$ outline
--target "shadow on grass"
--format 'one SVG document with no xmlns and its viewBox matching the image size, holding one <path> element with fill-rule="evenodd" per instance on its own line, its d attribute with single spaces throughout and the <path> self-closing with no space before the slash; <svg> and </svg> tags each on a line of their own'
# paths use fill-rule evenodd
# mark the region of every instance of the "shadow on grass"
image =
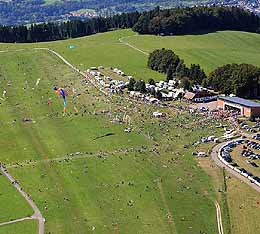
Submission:
<svg viewBox="0 0 260 234">
<path fill-rule="evenodd" d="M 102 138 L 115 135 L 115 133 L 108 133 L 106 134 L 105 134 L 101 136 L 99 136 L 93 139 L 94 141 Z"/>
</svg>

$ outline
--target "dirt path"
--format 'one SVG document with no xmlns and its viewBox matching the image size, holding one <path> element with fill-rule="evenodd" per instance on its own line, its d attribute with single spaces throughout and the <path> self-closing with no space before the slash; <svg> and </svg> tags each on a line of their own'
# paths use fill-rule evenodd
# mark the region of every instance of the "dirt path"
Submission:
<svg viewBox="0 0 260 234">
<path fill-rule="evenodd" d="M 217 201 L 215 203 L 216 209 L 216 213 L 218 228 L 218 234 L 224 234 L 223 230 L 222 221 L 221 210 L 219 205 Z"/>
<path fill-rule="evenodd" d="M 0 223 L 0 226 L 2 226 L 15 223 L 20 222 L 27 220 L 33 220 L 33 218 L 31 217 L 25 217 L 23 218 L 22 218 L 10 221 L 6 222 Z"/>
<path fill-rule="evenodd" d="M 144 150 L 142 147 L 138 147 L 133 150 L 125 148 L 120 150 L 116 150 L 108 152 L 99 152 L 91 154 L 92 153 L 82 153 L 76 154 L 78 153 L 73 153 L 73 156 L 62 156 L 54 158 L 48 158 L 32 161 L 22 161 L 18 163 L 12 164 L 7 164 L 4 166 L 8 169 L 11 168 L 24 167 L 41 163 L 47 163 L 58 162 L 68 160 L 74 160 L 87 158 L 94 157 L 107 157 L 116 156 L 124 154 L 134 153 L 140 151 L 138 150 L 142 150 L 142 152 L 148 152 L 152 149 L 150 148 Z"/>
<path fill-rule="evenodd" d="M 39 223 L 39 228 L 38 233 L 40 234 L 44 234 L 44 226 L 45 220 L 42 215 L 39 209 L 32 199 L 31 198 L 23 189 L 19 183 L 19 182 L 16 181 L 7 170 L 4 165 L 0 164 L 0 169 L 5 177 L 9 180 L 12 184 L 24 198 L 27 202 L 32 208 L 34 212 L 34 213 L 31 217 L 23 218 L 19 220 L 7 222 L 4 224 L 2 222 L 2 225 L 4 225 L 10 223 L 20 222 L 27 219 L 37 219 Z"/>
<path fill-rule="evenodd" d="M 149 56 L 149 53 L 146 52 L 132 45 L 127 42 L 124 41 L 124 39 L 131 37 L 133 36 L 129 36 L 127 37 L 119 38 L 119 42 L 137 51 L 147 56 Z"/>
</svg>

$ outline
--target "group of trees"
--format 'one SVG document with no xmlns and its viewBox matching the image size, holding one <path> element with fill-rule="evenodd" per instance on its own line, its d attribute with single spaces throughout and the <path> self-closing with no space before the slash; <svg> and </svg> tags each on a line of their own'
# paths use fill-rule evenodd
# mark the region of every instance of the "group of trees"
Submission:
<svg viewBox="0 0 260 234">
<path fill-rule="evenodd" d="M 246 10 L 236 7 L 208 7 L 200 6 L 202 7 L 182 8 L 177 8 L 161 10 L 159 7 L 151 11 L 143 13 L 136 24 L 134 25 L 133 30 L 141 34 L 170 35 L 197 34 L 198 33 L 212 32 L 220 30 L 234 30 L 254 32 L 259 32 L 260 28 L 260 17 Z"/>
<path fill-rule="evenodd" d="M 162 48 L 164 49 L 158 49 L 150 53 L 148 60 L 148 67 L 159 72 L 166 73 L 167 75 L 167 80 L 170 80 L 174 78 L 181 78 L 185 77 L 189 79 L 190 79 L 190 81 L 197 84 L 201 84 L 204 79 L 206 78 L 206 74 L 200 66 L 200 65 L 195 64 L 191 64 L 191 66 L 187 67 L 182 59 L 171 50 L 169 50 Z"/>
<path fill-rule="evenodd" d="M 17 26 L 0 26 L 0 42 L 34 42 L 47 41 L 58 40 L 77 37 L 94 34 L 100 32 L 105 32 L 112 29 L 117 28 L 131 28 L 137 21 L 141 13 L 135 12 L 130 13 L 125 13 L 111 17 L 106 18 L 102 17 L 93 18 L 85 21 L 75 20 L 64 22 L 50 23 L 34 24 L 28 27 L 23 25 Z"/>
<path fill-rule="evenodd" d="M 219 30 L 241 30 L 253 32 L 260 32 L 260 18 L 252 13 L 235 7 L 204 7 L 182 8 L 175 8 L 162 10 L 158 7 L 153 10 L 142 13 L 137 12 L 123 13 L 119 15 L 115 15 L 110 17 L 97 17 L 83 21 L 79 20 L 73 20 L 65 22 L 48 23 L 34 24 L 28 27 L 23 25 L 17 26 L 0 26 L 0 42 L 33 42 L 57 40 L 78 37 L 120 28 L 133 28 L 134 31 L 144 34 L 158 34 L 171 35 L 209 32 Z"/>
<path fill-rule="evenodd" d="M 142 93 L 145 93 L 146 91 L 146 86 L 144 81 L 143 80 L 139 80 L 137 81 L 133 78 L 132 77 L 129 81 L 128 87 L 127 87 L 129 91 L 138 91 Z"/>
<path fill-rule="evenodd" d="M 146 93 L 148 92 L 155 97 L 159 99 L 163 98 L 162 97 L 162 95 L 160 91 L 157 91 L 156 93 L 155 89 L 153 89 L 147 90 L 146 87 L 145 81 L 141 80 L 136 81 L 134 78 L 131 78 L 127 87 L 128 89 L 128 91 L 137 91 L 142 93 Z M 149 79 L 148 83 L 151 85 L 155 85 L 155 81 L 153 79 Z"/>
<path fill-rule="evenodd" d="M 190 67 L 186 67 L 183 60 L 180 59 L 173 51 L 164 49 L 158 49 L 151 53 L 148 59 L 148 65 L 150 68 L 159 72 L 166 73 L 168 80 L 175 78 L 182 80 L 180 86 L 189 91 L 194 84 L 201 84 L 202 86 L 211 88 L 221 93 L 228 94 L 234 94 L 240 97 L 249 98 L 255 98 L 260 96 L 260 68 L 250 64 L 229 64 L 219 67 L 210 73 L 208 77 L 206 76 L 205 72 L 201 69 L 200 65 L 193 64 L 192 63 Z"/>
<path fill-rule="evenodd" d="M 260 96 L 260 68 L 250 64 L 228 64 L 214 70 L 214 71 L 210 73 L 208 79 L 205 80 L 205 85 L 209 86 L 215 90 L 225 94 L 234 94 L 240 97 L 250 98 L 254 98 Z"/>
</svg>

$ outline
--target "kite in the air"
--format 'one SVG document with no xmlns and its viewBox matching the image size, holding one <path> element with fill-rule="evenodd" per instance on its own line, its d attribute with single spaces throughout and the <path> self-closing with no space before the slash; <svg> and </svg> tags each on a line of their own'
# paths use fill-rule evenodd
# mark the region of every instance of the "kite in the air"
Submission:
<svg viewBox="0 0 260 234">
<path fill-rule="evenodd" d="M 66 96 L 68 96 L 68 92 L 61 88 L 58 88 L 55 86 L 54 85 L 53 90 L 55 90 L 57 94 L 63 98 L 64 104 L 64 113 L 66 113 Z"/>
</svg>

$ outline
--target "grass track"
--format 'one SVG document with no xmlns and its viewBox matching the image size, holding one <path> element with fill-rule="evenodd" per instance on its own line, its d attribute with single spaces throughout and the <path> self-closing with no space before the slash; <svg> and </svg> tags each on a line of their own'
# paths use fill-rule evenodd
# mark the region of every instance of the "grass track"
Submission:
<svg viewBox="0 0 260 234">
<path fill-rule="evenodd" d="M 33 220 L 27 220 L 25 221 L 8 225 L 2 226 L 0 229 L 0 234 L 35 234 L 37 233 L 38 225 L 37 221 Z"/>
</svg>

